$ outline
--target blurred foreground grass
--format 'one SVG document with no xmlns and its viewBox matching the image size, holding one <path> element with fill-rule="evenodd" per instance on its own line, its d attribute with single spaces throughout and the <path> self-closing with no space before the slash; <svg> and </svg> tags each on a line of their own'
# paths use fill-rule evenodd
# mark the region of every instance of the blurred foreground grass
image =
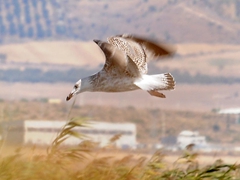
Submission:
<svg viewBox="0 0 240 180">
<path fill-rule="evenodd" d="M 0 180 L 17 180 L 15 179 L 28 180 L 46 180 L 96 180 L 151 180 L 164 179 L 168 180 L 187 179 L 201 180 L 202 179 L 240 179 L 240 168 L 239 164 L 226 164 L 220 159 L 209 165 L 199 165 L 198 154 L 192 151 L 192 146 L 188 146 L 181 156 L 176 161 L 171 164 L 165 162 L 164 157 L 161 151 L 156 151 L 151 158 L 147 158 L 144 156 L 136 158 L 130 154 L 119 158 L 120 157 L 98 155 L 100 151 L 96 151 L 97 146 L 98 145 L 90 141 L 83 141 L 78 145 L 74 147 L 62 147 L 61 144 L 69 137 L 74 136 L 77 138 L 83 138 L 82 135 L 75 132 L 73 128 L 80 126 L 84 126 L 82 119 L 71 119 L 62 129 L 51 145 L 46 149 L 42 149 L 41 153 L 36 151 L 34 147 L 26 152 L 20 148 L 15 150 L 14 153 L 5 155 L 1 149 L 0 166 Z M 108 149 L 119 137 L 114 137 L 109 141 L 109 145 L 104 149 Z"/>
</svg>

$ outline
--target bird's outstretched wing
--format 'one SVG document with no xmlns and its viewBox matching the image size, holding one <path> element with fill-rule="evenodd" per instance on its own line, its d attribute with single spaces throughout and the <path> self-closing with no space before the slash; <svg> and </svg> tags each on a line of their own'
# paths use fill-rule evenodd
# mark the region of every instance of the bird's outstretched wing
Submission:
<svg viewBox="0 0 240 180">
<path fill-rule="evenodd" d="M 135 77 L 139 76 L 139 72 L 138 68 L 132 59 L 126 54 L 122 51 L 110 44 L 109 43 L 98 40 L 93 40 L 101 49 L 103 52 L 105 56 L 105 63 L 103 69 L 103 70 L 112 74 L 125 74 L 125 73 L 130 76 Z"/>
<path fill-rule="evenodd" d="M 150 60 L 150 58 L 159 58 L 165 56 L 172 56 L 175 52 L 176 51 L 172 46 L 170 47 L 165 44 L 158 42 L 157 42 L 154 40 L 147 38 L 136 36 L 134 35 L 124 34 L 122 35 L 117 35 L 117 37 L 121 37 L 127 40 L 130 40 L 135 42 L 139 44 L 143 48 L 145 53 L 148 60 Z"/>
<path fill-rule="evenodd" d="M 104 53 L 106 57 L 106 61 L 105 68 L 106 69 L 112 66 L 113 65 L 118 65 L 121 70 L 128 68 L 128 70 L 132 75 L 136 76 L 139 74 L 147 74 L 148 69 L 147 64 L 147 59 L 149 60 L 152 58 L 158 58 L 164 56 L 169 56 L 173 54 L 174 50 L 166 47 L 165 45 L 161 44 L 159 44 L 153 41 L 146 38 L 138 37 L 133 35 L 129 35 L 123 34 L 125 35 L 119 35 L 111 37 L 108 38 L 108 44 L 107 42 L 97 41 L 95 40 L 96 44 L 97 43 Z M 130 68 L 128 64 L 129 63 L 131 64 Z"/>
</svg>

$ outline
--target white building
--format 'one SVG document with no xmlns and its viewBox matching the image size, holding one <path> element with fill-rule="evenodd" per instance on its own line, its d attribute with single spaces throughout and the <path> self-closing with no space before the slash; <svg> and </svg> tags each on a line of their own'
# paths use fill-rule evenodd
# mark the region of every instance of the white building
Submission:
<svg viewBox="0 0 240 180">
<path fill-rule="evenodd" d="M 224 109 L 219 111 L 218 113 L 221 114 L 235 114 L 240 115 L 240 108 L 231 108 L 227 109 Z"/>
<path fill-rule="evenodd" d="M 14 144 L 21 144 L 50 145 L 61 129 L 66 123 L 65 121 L 35 120 L 25 120 L 21 121 L 15 121 L 3 122 L 1 125 L 2 134 L 3 138 L 7 143 Z M 88 127 L 78 127 L 73 130 L 86 136 L 90 141 L 99 142 L 100 146 L 104 146 L 108 144 L 110 139 L 115 135 L 120 134 L 122 135 L 116 142 L 116 146 L 120 148 L 135 148 L 137 143 L 136 138 L 136 125 L 132 123 L 112 123 L 93 121 L 89 121 Z M 82 140 L 78 138 L 74 137 L 70 137 L 62 144 L 67 145 L 73 145 L 79 144 Z"/>
<path fill-rule="evenodd" d="M 230 108 L 228 109 L 223 109 L 218 112 L 220 114 L 222 114 L 231 115 L 231 114 L 236 116 L 236 122 L 235 120 L 236 124 L 240 124 L 240 108 Z M 227 123 L 230 123 L 228 122 L 229 120 L 227 115 L 227 117 Z"/>
<path fill-rule="evenodd" d="M 189 131 L 185 130 L 181 132 L 180 133 L 177 137 L 177 144 L 178 148 L 183 149 L 185 149 L 186 146 L 190 144 L 193 144 L 198 148 L 206 147 L 207 143 L 206 141 L 206 137 L 204 136 L 200 136 L 198 132 L 196 131 Z"/>
</svg>

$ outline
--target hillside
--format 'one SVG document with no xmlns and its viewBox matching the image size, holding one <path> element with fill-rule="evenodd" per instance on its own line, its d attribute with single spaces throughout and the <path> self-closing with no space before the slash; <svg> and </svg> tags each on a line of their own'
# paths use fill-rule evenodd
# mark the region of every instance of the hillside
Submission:
<svg viewBox="0 0 240 180">
<path fill-rule="evenodd" d="M 215 1 L 211 0 L 197 1 L 164 0 L 160 2 L 156 0 L 151 1 L 145 0 L 134 0 L 130 2 L 126 0 L 108 2 L 95 0 L 91 1 L 83 0 L 80 1 L 74 0 L 70 2 L 66 1 L 26 0 L 22 1 L 18 0 L 1 2 L 0 27 L 1 31 L 0 42 L 0 59 L 1 69 L 19 69 L 23 71 L 26 69 L 34 70 L 39 69 L 46 71 L 60 70 L 65 71 L 72 68 L 99 69 L 104 62 L 103 54 L 92 40 L 96 38 L 104 40 L 108 36 L 123 33 L 131 33 L 154 38 L 173 44 L 177 48 L 176 56 L 169 61 L 152 62 L 152 67 L 157 67 L 164 71 L 176 72 L 175 75 L 188 76 L 198 76 L 200 73 L 200 79 L 206 79 L 212 76 L 222 79 L 222 77 L 233 78 L 240 77 L 240 63 L 238 59 L 240 55 L 240 40 L 239 36 L 240 28 L 240 5 L 239 1 Z M 4 72 L 0 72 L 2 74 L 8 74 Z"/>
<path fill-rule="evenodd" d="M 1 1 L 0 8 L 0 30 L 1 34 L 0 38 L 0 42 L 5 43 L 12 43 L 36 40 L 54 40 L 58 39 L 67 40 L 71 39 L 88 40 L 99 38 L 101 39 L 111 35 L 125 33 L 136 33 L 164 39 L 165 40 L 176 43 L 190 42 L 207 43 L 240 43 L 239 35 L 240 29 L 240 3 L 238 0 L 234 1 L 222 1 L 206 0 L 202 1 L 188 0 L 163 0 L 159 2 L 158 0 L 134 0 L 130 1 L 126 0 L 107 2 L 109 1 L 90 0 L 54 1 L 40 0 L 16 0 L 12 1 Z"/>
</svg>

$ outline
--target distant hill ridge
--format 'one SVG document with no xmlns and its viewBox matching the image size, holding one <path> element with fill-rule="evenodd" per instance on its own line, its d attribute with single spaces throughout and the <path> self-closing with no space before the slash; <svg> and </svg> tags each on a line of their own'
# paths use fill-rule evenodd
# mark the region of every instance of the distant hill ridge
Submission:
<svg viewBox="0 0 240 180">
<path fill-rule="evenodd" d="M 231 43 L 240 43 L 240 38 L 238 38 L 240 34 L 240 0 L 228 0 L 222 1 L 206 0 L 202 1 L 190 0 L 150 0 L 134 0 L 130 1 L 126 0 L 117 1 L 81 0 L 62 1 L 54 0 L 8 0 L 0 2 L 0 43 L 12 43 L 33 40 L 67 40 L 71 39 L 86 40 L 90 40 L 94 38 L 105 38 L 108 36 L 125 32 L 141 34 L 160 38 L 172 42 L 198 42 Z"/>
</svg>

